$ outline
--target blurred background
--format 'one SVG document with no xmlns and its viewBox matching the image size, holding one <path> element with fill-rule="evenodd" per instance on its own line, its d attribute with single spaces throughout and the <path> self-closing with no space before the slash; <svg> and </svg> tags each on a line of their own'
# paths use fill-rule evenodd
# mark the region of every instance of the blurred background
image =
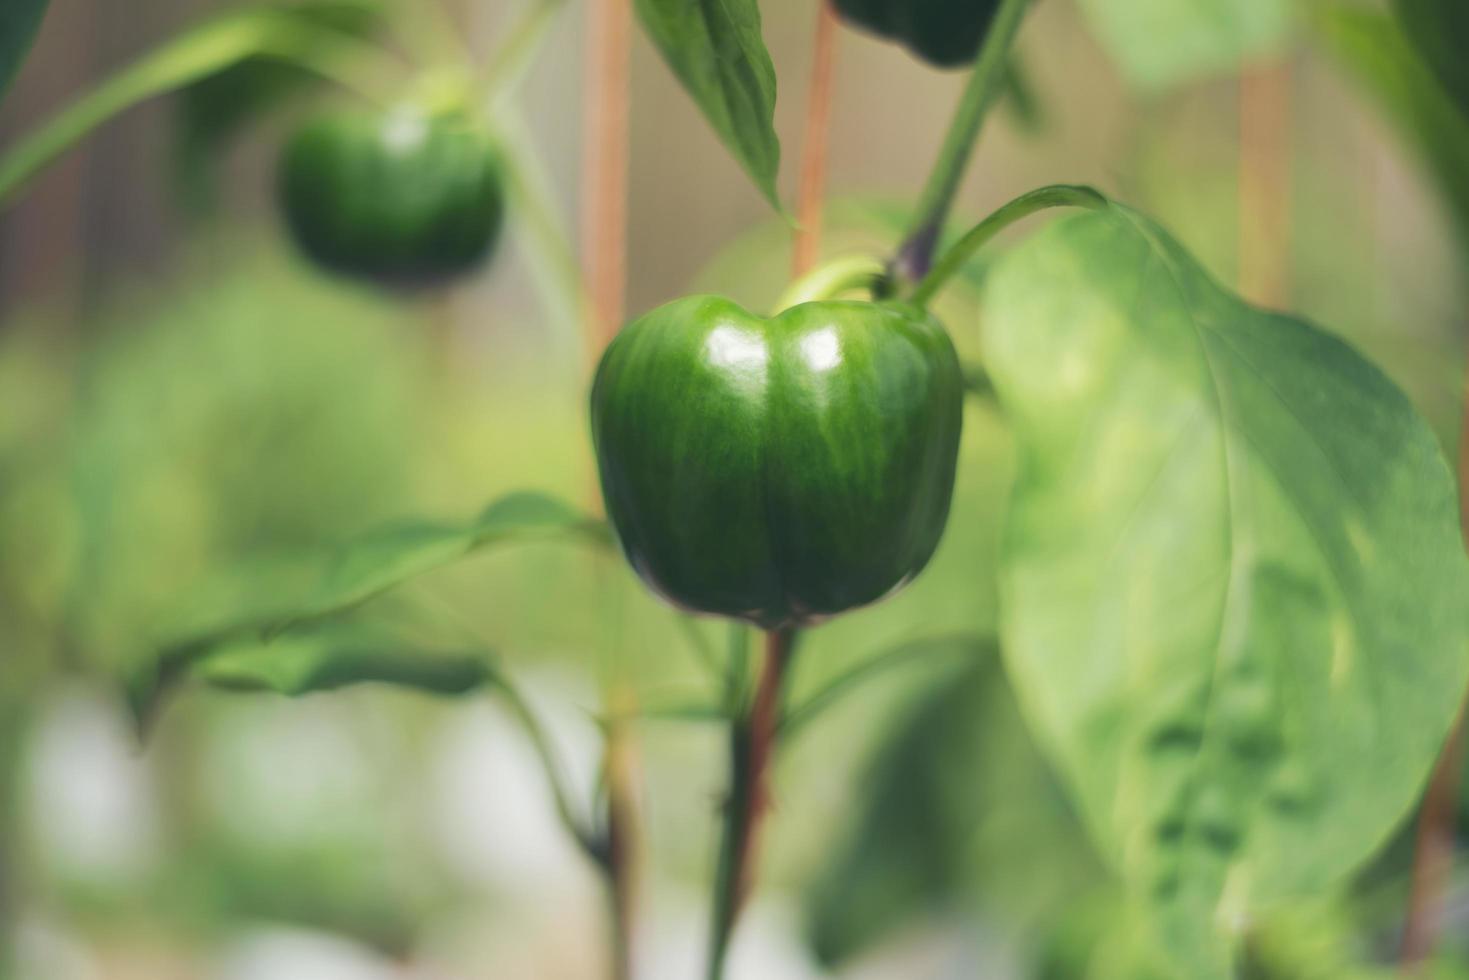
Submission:
<svg viewBox="0 0 1469 980">
<path fill-rule="evenodd" d="M 513 209 L 500 253 L 479 275 L 435 291 L 390 292 L 320 273 L 291 247 L 273 202 L 275 154 L 292 120 L 342 98 L 323 86 L 198 149 L 203 115 L 179 97 L 156 100 L 110 124 L 34 182 L 0 220 L 0 945 L 10 975 L 29 980 L 582 978 L 603 975 L 603 901 L 595 873 L 561 832 L 529 744 L 497 704 L 364 688 L 297 699 L 188 691 L 169 708 L 145 748 L 132 730 L 118 676 L 191 608 L 302 574 L 302 555 L 404 514 L 464 520 L 504 491 L 530 487 L 596 506 L 584 401 L 588 367 L 577 322 Z M 1106 964 L 1129 935 L 1108 877 L 1021 723 L 1001 671 L 967 639 L 993 630 L 993 555 L 1009 478 L 1010 448 L 997 415 L 969 407 L 954 515 L 939 556 L 908 592 L 811 634 L 796 669 L 796 696 L 898 643 L 954 646 L 861 688 L 794 741 L 781 759 L 759 890 L 737 937 L 730 974 L 742 979 L 1133 977 Z M 1242 62 L 1195 53 L 1160 66 L 1110 40 L 1089 3 L 1042 0 L 1019 42 L 1029 98 L 994 114 L 961 197 L 961 216 L 977 216 L 1044 182 L 1089 182 L 1156 215 L 1222 280 L 1262 304 L 1295 310 L 1352 340 L 1402 385 L 1454 450 L 1468 305 L 1465 242 L 1469 136 L 1424 128 L 1434 113 L 1353 57 L 1351 40 L 1292 15 Z M 588 799 L 597 776 L 601 672 L 615 658 L 650 705 L 707 697 L 709 685 L 674 614 L 646 595 L 620 561 L 559 544 L 522 544 L 452 567 L 385 599 L 374 614 L 436 629 L 449 620 L 496 648 L 528 687 Z M 791 237 L 718 143 L 649 44 L 633 46 L 628 312 L 699 289 L 766 307 L 786 283 Z M 963 80 L 846 29 L 838 42 L 826 252 L 890 250 L 937 149 Z M 727 750 L 717 724 L 652 719 L 635 730 L 645 841 L 637 946 L 639 977 L 684 978 L 698 974 Z M 0 110 L 0 148 L 175 30 L 228 6 L 223 0 L 53 0 L 35 49 Z M 1249 968 L 1261 977 L 1364 976 L 1393 955 L 1409 852 L 1398 840 L 1346 892 L 1264 928 Z M 572 242 L 581 199 L 584 9 L 568 3 L 512 102 Z M 765 34 L 779 73 L 784 191 L 793 193 L 816 8 L 809 0 L 764 3 Z M 450 0 L 469 46 L 489 51 L 520 12 L 514 0 Z M 1469 890 L 1456 881 L 1442 975 L 1469 976 Z M 955 289 L 941 311 L 963 353 L 980 360 L 976 294 Z M 698 624 L 703 641 L 722 646 L 723 627 Z"/>
</svg>

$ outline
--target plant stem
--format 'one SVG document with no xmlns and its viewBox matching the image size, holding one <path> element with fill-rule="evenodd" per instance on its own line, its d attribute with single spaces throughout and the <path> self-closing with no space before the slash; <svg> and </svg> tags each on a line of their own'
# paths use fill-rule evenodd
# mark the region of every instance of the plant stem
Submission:
<svg viewBox="0 0 1469 980">
<path fill-rule="evenodd" d="M 529 129 L 514 106 L 506 103 L 496 110 L 496 127 L 503 136 L 498 147 L 506 163 L 507 188 L 518 218 L 521 241 L 541 298 L 551 318 L 565 334 L 565 341 L 571 349 L 576 347 L 587 319 L 589 308 L 580 266 L 566 230 L 566 222 L 558 207 L 543 160 L 534 147 Z"/>
<path fill-rule="evenodd" d="M 796 215 L 799 226 L 794 246 L 792 275 L 803 277 L 815 264 L 820 252 L 823 212 L 829 152 L 831 114 L 834 82 L 837 21 L 830 0 L 820 0 L 813 49 L 813 63 L 804 131 L 805 145 L 802 156 Z"/>
<path fill-rule="evenodd" d="M 497 670 L 495 677 L 495 687 L 530 741 L 545 771 L 558 817 L 565 828 L 591 860 L 600 867 L 607 863 L 606 847 L 587 821 L 578 817 L 565 781 L 564 769 L 547 732 L 534 711 L 514 683 Z"/>
<path fill-rule="evenodd" d="M 885 280 L 887 270 L 879 260 L 864 255 L 834 260 L 820 267 L 791 284 L 777 301 L 775 311 L 780 312 L 803 303 L 835 298 L 845 293 L 860 290 L 875 291 Z"/>
<path fill-rule="evenodd" d="M 586 147 L 583 176 L 583 262 L 591 306 L 588 347 L 593 364 L 619 327 L 625 304 L 627 205 L 629 146 L 628 117 L 631 20 L 630 0 L 591 0 L 589 13 L 584 142 Z"/>
<path fill-rule="evenodd" d="M 749 709 L 731 727 L 731 774 L 729 794 L 726 803 L 713 902 L 707 980 L 721 980 L 734 925 L 753 885 L 760 829 L 769 801 L 769 771 L 778 733 L 784 684 L 788 676 L 796 635 L 791 629 L 766 632 L 764 663 L 759 684 Z"/>
<path fill-rule="evenodd" d="M 589 364 L 594 366 L 619 327 L 625 307 L 628 209 L 630 59 L 632 26 L 631 0 L 591 0 L 588 10 L 584 122 L 582 248 L 587 314 L 585 325 L 585 350 Z M 632 736 L 627 724 L 617 719 L 607 730 L 607 788 L 606 837 L 609 843 L 607 868 L 612 933 L 612 975 L 619 980 L 630 977 L 635 930 L 637 837 Z M 607 689 L 615 718 L 633 717 L 631 688 L 618 678 L 621 666 L 615 659 L 610 665 Z"/>
<path fill-rule="evenodd" d="M 635 716 L 636 704 L 630 687 L 616 687 L 609 696 L 613 709 L 612 719 L 607 729 L 604 767 L 607 789 L 607 806 L 605 835 L 606 855 L 605 866 L 608 892 L 611 957 L 611 974 L 614 980 L 630 980 L 632 969 L 634 914 L 637 899 L 638 839 L 638 816 L 635 794 L 637 784 L 635 748 L 631 740 L 629 719 Z"/>
<path fill-rule="evenodd" d="M 1461 785 L 1467 721 L 1469 717 L 1469 695 L 1466 696 L 1428 786 L 1418 820 L 1409 896 L 1399 955 L 1399 963 L 1405 973 L 1414 971 L 1432 953 L 1443 925 L 1443 898 L 1452 868 L 1457 804 Z M 1469 364 L 1466 364 L 1458 466 L 1461 527 L 1465 542 L 1469 548 Z"/>
<path fill-rule="evenodd" d="M 1291 141 L 1290 122 L 1291 69 L 1288 61 L 1248 69 L 1239 78 L 1239 215 L 1239 286 L 1241 294 L 1252 302 L 1275 310 L 1288 305 L 1290 288 L 1290 196 Z"/>
<path fill-rule="evenodd" d="M 523 74 L 532 56 L 539 48 L 555 17 L 565 5 L 565 0 L 531 0 L 530 6 L 508 32 L 491 57 L 484 74 L 484 88 L 487 98 L 492 99 L 509 89 Z"/>
<path fill-rule="evenodd" d="M 14 145 L 0 159 L 0 209 L 4 208 L 30 179 L 97 128 L 119 114 L 157 96 L 182 88 L 250 57 L 268 57 L 293 63 L 341 84 L 370 99 L 375 99 L 374 88 L 367 80 L 366 68 L 376 71 L 391 63 L 384 53 L 372 45 L 334 31 L 303 27 L 278 16 L 229 16 L 182 34 L 92 89 Z"/>
<path fill-rule="evenodd" d="M 472 54 L 447 0 L 420 0 L 415 3 L 402 5 L 397 13 L 396 26 L 421 70 L 443 69 L 451 66 L 466 67 L 473 63 Z"/>
<path fill-rule="evenodd" d="M 974 254 L 977 250 L 1010 225 L 1039 211 L 1054 207 L 1075 207 L 1100 210 L 1108 206 L 1108 198 L 1091 188 L 1079 185 L 1051 185 L 1028 192 L 1006 204 L 981 221 L 948 250 L 937 264 L 918 285 L 910 297 L 911 302 L 921 307 L 926 306 L 944 285 Z"/>
<path fill-rule="evenodd" d="M 902 278 L 914 283 L 925 276 L 986 116 L 1002 90 L 1010 49 L 1019 30 L 1029 0 L 1003 0 L 987 34 L 943 146 L 916 208 L 914 224 L 894 259 L 894 271 Z"/>
<path fill-rule="evenodd" d="M 1417 824 L 1408 903 L 1399 953 L 1399 962 L 1405 972 L 1413 972 L 1433 951 L 1443 926 L 1443 898 L 1450 875 L 1453 858 L 1457 804 L 1463 765 L 1464 733 L 1464 708 L 1461 704 L 1460 714 L 1444 746 L 1423 801 Z"/>
</svg>

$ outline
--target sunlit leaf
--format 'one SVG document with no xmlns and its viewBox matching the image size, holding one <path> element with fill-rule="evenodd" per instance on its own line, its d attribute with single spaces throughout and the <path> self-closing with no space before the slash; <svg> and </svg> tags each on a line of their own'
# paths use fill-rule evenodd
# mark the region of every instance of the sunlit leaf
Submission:
<svg viewBox="0 0 1469 980">
<path fill-rule="evenodd" d="M 692 3 L 687 0 L 636 0 L 636 11 L 648 35 L 730 151 L 735 155 L 767 200 L 779 210 L 781 206 L 776 184 L 780 160 L 780 144 L 774 128 L 777 76 L 762 37 L 760 12 L 756 0 L 726 0 Z"/>
<path fill-rule="evenodd" d="M 47 10 L 48 0 L 6 0 L 0 7 L 0 97 L 2 97 L 18 70 L 33 41 Z"/>
<path fill-rule="evenodd" d="M 1244 62 L 1277 51 L 1289 37 L 1294 18 L 1292 0 L 1079 0 L 1100 39 L 1128 81 L 1139 89 L 1156 90 L 1238 70 Z"/>
<path fill-rule="evenodd" d="M 1392 382 L 1345 344 L 1303 321 L 1254 310 L 1216 285 L 1166 233 L 1137 213 L 1117 206 L 1056 223 L 1000 261 L 992 273 L 986 309 L 987 365 L 1018 442 L 1019 464 L 1001 571 L 1003 649 L 1022 701 L 1081 802 L 1093 832 L 1140 900 L 1149 902 L 1161 942 L 1193 977 L 1227 977 L 1234 929 L 1272 902 L 1325 889 L 1360 864 L 1388 836 L 1416 800 L 1450 725 L 1469 672 L 1469 569 L 1459 539 L 1453 477 L 1430 430 Z"/>
<path fill-rule="evenodd" d="M 1463 114 L 1469 119 L 1469 59 L 1465 56 L 1469 48 L 1469 5 L 1460 0 L 1394 0 L 1393 7 L 1404 30 Z"/>
</svg>

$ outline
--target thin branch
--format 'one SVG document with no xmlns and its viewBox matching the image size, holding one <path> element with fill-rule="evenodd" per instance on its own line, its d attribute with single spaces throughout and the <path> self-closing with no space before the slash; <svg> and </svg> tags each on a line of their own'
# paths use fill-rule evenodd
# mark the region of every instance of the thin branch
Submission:
<svg viewBox="0 0 1469 980">
<path fill-rule="evenodd" d="M 783 694 L 796 637 L 793 630 L 775 630 L 766 633 L 764 663 L 757 691 L 747 715 L 731 729 L 731 773 L 729 797 L 726 804 L 718 870 L 716 876 L 707 973 L 708 980 L 721 980 L 732 933 L 744 903 L 753 888 L 763 818 L 769 805 L 769 771 L 777 740 Z"/>
<path fill-rule="evenodd" d="M 630 0 L 591 0 L 588 13 L 582 192 L 582 263 L 589 306 L 585 335 L 588 363 L 594 365 L 622 322 L 625 304 L 628 210 L 630 58 L 632 23 Z M 627 718 L 635 715 L 631 687 L 618 677 L 617 663 L 612 663 L 606 696 L 613 720 L 607 727 L 604 766 L 607 788 L 606 835 L 609 849 L 608 882 L 612 937 L 612 976 L 618 980 L 630 978 L 637 888 L 637 809 L 635 744 Z"/>
<path fill-rule="evenodd" d="M 1001 5 L 989 29 L 940 153 L 917 206 L 915 221 L 894 262 L 895 272 L 903 279 L 916 282 L 927 274 L 934 251 L 941 237 L 952 203 L 961 183 L 986 116 L 1002 90 L 1010 52 L 1030 0 L 1001 0 Z"/>
<path fill-rule="evenodd" d="M 1246 70 L 1239 79 L 1239 160 L 1238 164 L 1239 282 L 1240 292 L 1250 301 L 1272 308 L 1283 308 L 1289 303 L 1290 279 L 1291 125 L 1290 121 L 1291 65 L 1283 61 Z"/>
<path fill-rule="evenodd" d="M 799 225 L 793 255 L 793 277 L 800 278 L 810 271 L 819 257 L 823 227 L 823 213 L 828 167 L 835 66 L 837 19 L 829 0 L 823 0 L 818 5 L 812 69 L 804 131 L 805 146 L 803 152 L 797 201 L 797 218 Z"/>
<path fill-rule="evenodd" d="M 623 316 L 625 301 L 628 173 L 629 169 L 629 65 L 632 19 L 629 0 L 591 0 L 589 18 L 585 108 L 582 236 L 584 270 L 592 309 L 588 333 L 588 348 L 593 362 L 615 334 Z"/>
</svg>

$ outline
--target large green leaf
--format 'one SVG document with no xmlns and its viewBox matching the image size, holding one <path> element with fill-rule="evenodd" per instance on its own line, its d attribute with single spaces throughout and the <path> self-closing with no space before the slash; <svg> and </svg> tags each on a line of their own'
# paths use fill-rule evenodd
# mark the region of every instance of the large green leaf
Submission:
<svg viewBox="0 0 1469 980">
<path fill-rule="evenodd" d="M 1469 117 L 1469 48 L 1469 5 L 1460 0 L 1394 0 L 1394 9 L 1405 31 L 1462 112 Z"/>
<path fill-rule="evenodd" d="M 0 7 L 0 97 L 2 97 L 18 70 L 33 41 L 47 10 L 48 0 L 6 0 Z"/>
<path fill-rule="evenodd" d="M 1461 113 L 1417 55 L 1396 22 L 1386 14 L 1370 10 L 1330 7 L 1321 10 L 1315 22 L 1325 46 L 1374 96 L 1430 169 L 1453 211 L 1461 238 L 1469 244 L 1469 114 Z"/>
<path fill-rule="evenodd" d="M 1131 85 L 1149 91 L 1236 71 L 1246 60 L 1271 53 L 1284 43 L 1293 24 L 1292 0 L 1079 0 L 1097 34 Z"/>
<path fill-rule="evenodd" d="M 773 120 L 777 86 L 775 70 L 762 38 L 760 13 L 757 0 L 636 0 L 636 11 L 650 38 L 721 138 L 773 206 L 781 209 L 776 183 L 780 160 L 780 147 Z"/>
<path fill-rule="evenodd" d="M 1001 260 L 990 276 L 986 326 L 992 380 L 1017 436 L 1019 468 L 1002 562 L 1003 648 L 1022 700 L 1081 801 L 1093 832 L 1141 900 L 1150 903 L 1162 943 L 1193 977 L 1226 977 L 1233 930 L 1271 902 L 1324 889 L 1354 868 L 1385 840 L 1419 795 L 1469 677 L 1469 569 L 1460 544 L 1452 475 L 1431 432 L 1394 384 L 1349 347 L 1308 323 L 1252 309 L 1214 283 L 1173 239 L 1143 216 L 1116 205 L 1057 223 Z"/>
</svg>

